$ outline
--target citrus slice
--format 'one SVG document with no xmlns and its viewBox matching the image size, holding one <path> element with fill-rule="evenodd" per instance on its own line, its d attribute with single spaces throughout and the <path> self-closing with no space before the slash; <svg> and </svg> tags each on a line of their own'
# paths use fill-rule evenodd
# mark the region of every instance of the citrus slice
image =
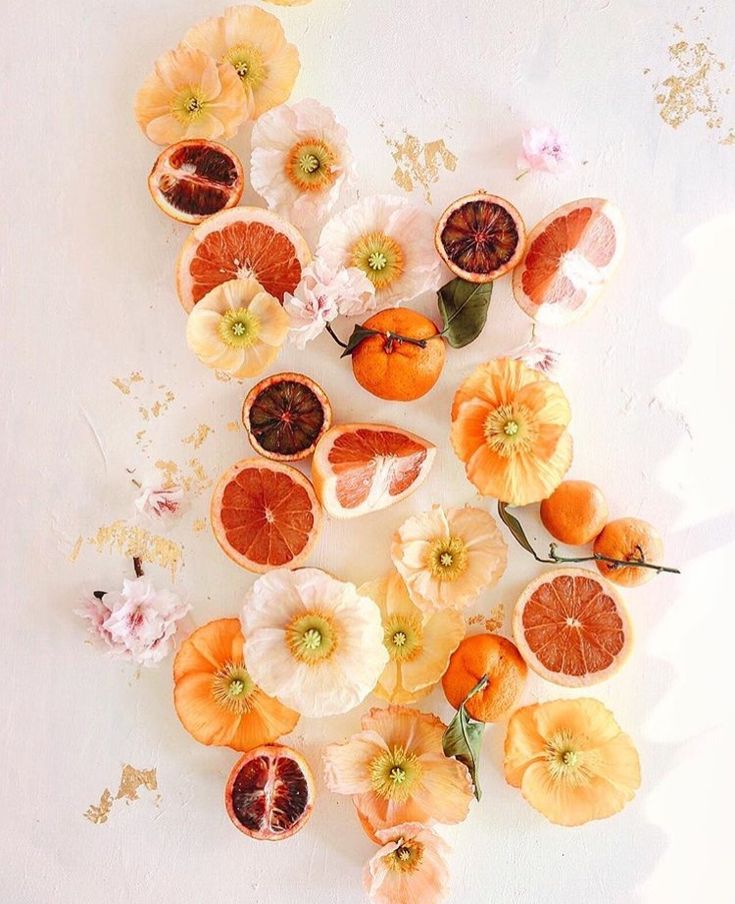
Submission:
<svg viewBox="0 0 735 904">
<path fill-rule="evenodd" d="M 435 241 L 438 252 L 448 267 L 456 276 L 474 283 L 485 283 L 493 281 L 515 267 L 522 260 L 525 244 L 525 227 L 519 211 L 509 201 L 494 195 L 481 191 L 462 198 L 450 205 L 439 220 L 435 233 Z"/>
<path fill-rule="evenodd" d="M 623 252 L 624 234 L 622 215 L 617 207 L 604 199 L 588 198 L 569 203 L 557 209 L 536 225 L 529 235 L 525 257 L 513 275 L 513 290 L 516 301 L 525 313 L 540 323 L 563 325 L 581 317 L 596 301 L 618 264 Z"/>
<path fill-rule="evenodd" d="M 558 568 L 546 572 L 526 586 L 515 607 L 513 617 L 513 632 L 517 647 L 531 669 L 550 682 L 565 686 L 586 686 L 606 680 L 620 668 L 630 652 L 632 644 L 632 627 L 621 594 L 610 582 L 589 570 L 578 568 Z"/>
<path fill-rule="evenodd" d="M 436 455 L 436 447 L 431 443 L 398 427 L 374 424 L 348 424 L 334 427 L 325 433 L 317 444 L 312 464 L 312 475 L 316 492 L 325 510 L 335 518 L 348 519 L 385 508 L 398 502 L 414 492 L 427 477 Z"/>
<path fill-rule="evenodd" d="M 244 177 L 241 163 L 232 150 L 216 142 L 201 139 L 180 141 L 166 148 L 158 157 L 148 178 L 148 188 L 154 200 L 164 213 L 178 221 L 190 224 L 199 224 L 207 217 L 225 209 L 233 207 L 240 201 L 244 187 Z"/>
<path fill-rule="evenodd" d="M 303 828 L 313 812 L 315 789 L 313 776 L 307 762 L 297 751 L 283 745 L 264 745 L 245 753 L 236 763 L 230 773 L 225 790 L 225 806 L 232 822 L 241 832 L 257 840 L 279 841 L 290 837 Z"/>
<path fill-rule="evenodd" d="M 253 207 L 236 207 L 213 215 L 194 228 L 184 243 L 177 262 L 177 289 L 180 301 L 187 312 L 212 289 L 229 279 L 254 277 L 268 293 L 282 301 L 286 292 L 293 292 L 301 279 L 302 271 L 312 258 L 306 241 L 296 228 L 273 212 Z"/>
<path fill-rule="evenodd" d="M 288 465 L 253 458 L 240 461 L 225 472 L 216 484 L 211 501 L 210 519 L 215 536 L 222 549 L 235 563 L 252 572 L 263 573 L 275 567 L 296 567 L 303 564 L 313 548 L 321 523 L 321 510 L 311 484 L 301 472 Z"/>
<path fill-rule="evenodd" d="M 328 399 L 321 387 L 307 376 L 296 373 L 280 373 L 262 380 L 251 389 L 244 401 L 242 419 L 254 450 L 265 457 L 273 460 L 290 461 L 302 460 L 312 454 L 318 440 L 331 424 L 332 410 Z"/>
</svg>

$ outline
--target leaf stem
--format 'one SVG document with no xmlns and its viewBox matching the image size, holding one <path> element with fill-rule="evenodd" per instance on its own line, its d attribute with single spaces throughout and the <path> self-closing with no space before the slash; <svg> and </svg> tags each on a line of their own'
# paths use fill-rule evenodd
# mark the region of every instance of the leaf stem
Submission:
<svg viewBox="0 0 735 904">
<path fill-rule="evenodd" d="M 325 326 L 326 330 L 333 339 L 339 345 L 343 348 L 347 348 L 347 344 L 339 338 L 333 329 L 330 323 L 326 321 Z"/>
<path fill-rule="evenodd" d="M 141 578 L 144 574 L 141 558 L 137 556 L 133 556 L 133 565 L 136 577 Z"/>
</svg>

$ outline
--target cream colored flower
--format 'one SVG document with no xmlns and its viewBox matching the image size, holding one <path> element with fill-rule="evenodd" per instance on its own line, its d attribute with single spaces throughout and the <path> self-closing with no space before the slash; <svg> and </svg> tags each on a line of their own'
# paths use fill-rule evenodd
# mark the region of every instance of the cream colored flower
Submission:
<svg viewBox="0 0 735 904">
<path fill-rule="evenodd" d="M 380 608 L 383 623 L 384 643 L 390 659 L 373 693 L 390 703 L 412 703 L 429 693 L 441 679 L 448 666 L 450 657 L 464 636 L 466 628 L 464 618 L 459 612 L 451 609 L 435 613 L 427 617 L 410 599 L 403 579 L 394 571 L 382 579 L 363 585 L 358 592 L 373 599 Z"/>
<path fill-rule="evenodd" d="M 186 139 L 202 138 L 206 139 L 231 138 L 246 117 L 245 95 L 240 81 L 229 66 L 218 64 L 207 54 L 199 50 L 180 48 L 163 54 L 156 62 L 153 71 L 138 92 L 135 103 L 136 120 L 149 139 L 163 145 Z"/>
<path fill-rule="evenodd" d="M 291 106 L 283 105 L 264 114 L 255 125 L 252 133 L 251 182 L 253 187 L 266 201 L 269 207 L 303 229 L 321 222 L 338 200 L 346 179 L 352 173 L 352 156 L 348 147 L 346 130 L 337 122 L 332 111 L 315 100 L 305 99 Z"/>
<path fill-rule="evenodd" d="M 505 571 L 507 560 L 507 546 L 494 519 L 483 509 L 467 506 L 446 511 L 436 504 L 431 511 L 412 516 L 404 522 L 394 535 L 391 550 L 394 565 L 405 581 L 412 599 L 419 608 L 426 612 L 463 607 L 471 604 L 482 590 L 495 584 Z"/>
<path fill-rule="evenodd" d="M 254 680 L 263 690 L 304 715 L 318 717 L 344 713 L 358 705 L 373 689 L 388 660 L 378 608 L 371 599 L 359 593 L 353 584 L 337 580 L 319 569 L 303 568 L 293 571 L 282 569 L 272 571 L 258 579 L 246 597 L 241 618 L 245 639 L 245 657 Z"/>
<path fill-rule="evenodd" d="M 257 376 L 276 359 L 288 333 L 290 318 L 276 299 L 265 291 L 257 280 L 250 278 L 226 281 L 214 288 L 198 302 L 188 317 L 186 335 L 189 347 L 203 363 L 214 369 L 223 371 L 239 379 Z"/>
<path fill-rule="evenodd" d="M 229 64 L 239 78 L 245 94 L 247 118 L 255 119 L 269 109 L 285 102 L 289 97 L 300 68 L 297 48 L 287 42 L 280 21 L 271 14 L 253 6 L 243 5 L 226 8 L 223 16 L 209 19 L 191 28 L 184 37 L 182 44 L 205 51 L 219 62 Z"/>
<path fill-rule="evenodd" d="M 386 195 L 379 195 L 363 199 L 327 222 L 321 234 L 317 254 L 333 266 L 356 267 L 362 270 L 374 284 L 378 306 L 399 305 L 427 291 L 436 291 L 441 281 L 441 265 L 434 246 L 434 219 L 429 211 L 410 205 L 405 199 Z"/>
</svg>

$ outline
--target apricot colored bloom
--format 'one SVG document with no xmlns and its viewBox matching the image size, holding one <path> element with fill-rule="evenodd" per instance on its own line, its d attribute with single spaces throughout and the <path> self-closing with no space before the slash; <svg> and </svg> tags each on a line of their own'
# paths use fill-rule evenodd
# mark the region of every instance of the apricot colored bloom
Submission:
<svg viewBox="0 0 735 904">
<path fill-rule="evenodd" d="M 202 138 L 206 139 L 231 138 L 246 117 L 245 96 L 239 80 L 230 67 L 219 64 L 207 54 L 199 50 L 181 48 L 164 53 L 156 62 L 153 71 L 138 92 L 135 102 L 135 114 L 137 122 L 150 140 L 165 146 L 183 139 Z"/>
<path fill-rule="evenodd" d="M 640 767 L 638 754 L 629 736 L 623 733 L 609 710 L 600 701 L 589 698 L 579 698 L 572 700 L 560 700 L 523 707 L 515 712 L 509 722 L 505 743 L 505 776 L 509 784 L 519 788 L 527 801 L 552 822 L 568 826 L 580 825 L 591 820 L 606 818 L 620 811 L 633 797 L 640 784 Z"/>
<path fill-rule="evenodd" d="M 383 709 L 374 708 L 361 718 L 361 731 L 344 743 L 327 745 L 324 754 L 326 784 L 334 792 L 351 796 L 362 822 L 374 832 L 405 822 L 456 824 L 466 819 L 473 796 L 473 785 L 467 768 L 457 760 L 444 755 L 441 741 L 447 726 L 435 716 L 401 706 L 393 705 Z"/>
<path fill-rule="evenodd" d="M 228 7 L 222 16 L 209 19 L 191 28 L 184 37 L 182 45 L 204 51 L 220 63 L 228 64 L 239 80 L 244 92 L 246 118 L 255 119 L 271 108 L 284 103 L 290 95 L 300 68 L 298 49 L 287 41 L 281 24 L 275 16 L 254 6 L 243 5 Z"/>
<path fill-rule="evenodd" d="M 276 298 L 267 293 L 253 277 L 226 281 L 213 289 L 199 301 L 190 313 L 187 321 L 186 336 L 189 347 L 205 365 L 211 368 L 225 372 L 239 379 L 257 376 L 275 361 L 288 333 L 291 320 Z"/>
<path fill-rule="evenodd" d="M 451 439 L 456 454 L 464 462 L 468 478 L 482 495 L 491 496 L 510 505 L 519 506 L 537 502 L 549 496 L 562 480 L 572 462 L 572 441 L 567 429 L 571 416 L 569 404 L 561 388 L 538 371 L 516 360 L 501 358 L 480 366 L 458 389 L 453 400 Z"/>
<path fill-rule="evenodd" d="M 263 744 L 269 744 L 294 729 L 300 715 L 263 692 L 254 682 L 247 669 L 243 653 L 244 640 L 238 618 L 223 618 L 209 622 L 192 633 L 182 645 L 175 658 L 173 671 L 175 708 L 184 727 L 199 742 L 206 745 L 226 746 L 236 750 L 244 751 Z"/>
<path fill-rule="evenodd" d="M 378 608 L 372 600 L 358 592 L 353 584 L 341 581 L 316 568 L 302 568 L 295 571 L 284 569 L 275 570 L 259 578 L 246 596 L 241 618 L 245 637 L 245 653 L 253 679 L 268 693 L 305 715 L 317 717 L 344 713 L 358 705 L 373 689 L 388 660 Z"/>
<path fill-rule="evenodd" d="M 441 281 L 441 264 L 434 247 L 434 219 L 429 211 L 413 206 L 403 198 L 385 195 L 364 198 L 328 221 L 321 233 L 317 254 L 333 266 L 357 267 L 371 280 L 375 288 L 377 301 L 380 306 L 396 306 L 408 301 L 425 292 L 437 290 Z"/>
<path fill-rule="evenodd" d="M 463 615 L 450 609 L 427 616 L 411 601 L 404 580 L 394 571 L 382 579 L 363 585 L 359 592 L 373 599 L 380 609 L 383 623 L 384 644 L 390 658 L 373 693 L 391 703 L 412 703 L 429 693 L 446 671 L 450 657 L 464 636 L 466 628 Z"/>
<path fill-rule="evenodd" d="M 257 122 L 252 131 L 251 182 L 253 187 L 266 201 L 268 206 L 302 229 L 306 229 L 322 221 L 338 200 L 346 180 L 352 173 L 352 156 L 348 146 L 346 130 L 338 123 L 332 111 L 313 99 L 305 99 L 291 106 L 285 104 L 265 113 Z"/>
<path fill-rule="evenodd" d="M 455 608 L 460 609 L 473 603 L 481 591 L 495 584 L 503 575 L 507 562 L 507 546 L 493 517 L 484 510 L 469 506 L 444 510 L 436 504 L 431 510 L 408 518 L 394 534 L 391 550 L 394 565 L 405 581 L 412 600 L 425 613 Z"/>
<path fill-rule="evenodd" d="M 376 837 L 382 846 L 366 865 L 363 875 L 363 884 L 372 904 L 405 904 L 410 901 L 422 904 L 441 904 L 448 899 L 449 873 L 447 861 L 449 846 L 436 832 L 424 825 L 415 822 L 403 824 L 376 832 Z"/>
</svg>

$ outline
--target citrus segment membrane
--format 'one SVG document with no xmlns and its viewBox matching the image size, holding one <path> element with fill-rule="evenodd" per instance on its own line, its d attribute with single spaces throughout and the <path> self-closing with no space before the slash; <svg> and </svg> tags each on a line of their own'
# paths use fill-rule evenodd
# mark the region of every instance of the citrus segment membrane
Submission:
<svg viewBox="0 0 735 904">
<path fill-rule="evenodd" d="M 450 215 L 441 233 L 441 239 L 449 257 L 463 269 L 480 274 L 488 274 L 505 265 L 513 255 L 517 247 L 519 239 L 518 229 L 513 219 L 505 208 L 490 202 L 474 201 L 466 204 Z"/>
</svg>

